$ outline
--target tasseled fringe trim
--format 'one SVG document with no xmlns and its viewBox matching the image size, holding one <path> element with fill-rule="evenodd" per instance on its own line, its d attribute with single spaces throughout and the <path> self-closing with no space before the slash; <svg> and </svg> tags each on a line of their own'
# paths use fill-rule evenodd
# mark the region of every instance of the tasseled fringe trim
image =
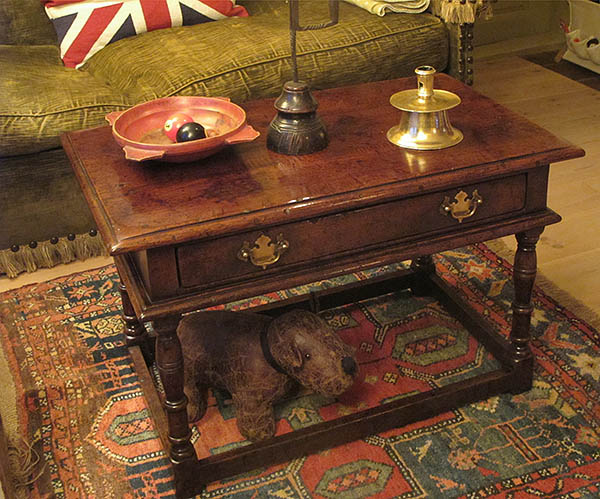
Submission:
<svg viewBox="0 0 600 499">
<path fill-rule="evenodd" d="M 14 278 L 22 272 L 33 272 L 40 268 L 48 268 L 78 260 L 84 260 L 96 256 L 102 256 L 108 254 L 102 239 L 94 230 L 89 233 L 54 239 L 15 248 L 0 250 L 0 274 L 5 274 L 10 278 Z"/>
<path fill-rule="evenodd" d="M 491 0 L 432 0 L 431 5 L 432 13 L 448 23 L 463 24 L 474 23 L 477 17 L 483 17 L 488 20 L 492 15 Z"/>
</svg>

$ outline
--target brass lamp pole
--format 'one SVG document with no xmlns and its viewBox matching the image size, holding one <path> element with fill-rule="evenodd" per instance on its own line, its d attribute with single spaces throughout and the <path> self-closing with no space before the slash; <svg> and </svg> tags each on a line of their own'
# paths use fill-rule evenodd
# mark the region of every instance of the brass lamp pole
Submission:
<svg viewBox="0 0 600 499">
<path fill-rule="evenodd" d="M 329 27 L 337 24 L 339 17 L 339 0 L 329 0 L 329 22 L 301 26 L 299 19 L 299 0 L 289 0 L 290 14 L 290 30 L 291 60 L 294 80 L 285 82 L 281 95 L 276 99 L 274 106 L 278 112 L 270 124 L 267 136 L 267 147 L 275 152 L 291 155 L 309 154 L 323 149 L 328 145 L 329 139 L 324 125 L 316 112 L 318 104 L 310 92 L 308 83 L 299 80 L 297 63 L 296 36 L 297 31 L 317 30 Z"/>
</svg>

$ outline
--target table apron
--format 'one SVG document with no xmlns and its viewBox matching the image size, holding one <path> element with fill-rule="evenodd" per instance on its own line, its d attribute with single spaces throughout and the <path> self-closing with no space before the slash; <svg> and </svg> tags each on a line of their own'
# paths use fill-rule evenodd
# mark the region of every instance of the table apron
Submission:
<svg viewBox="0 0 600 499">
<path fill-rule="evenodd" d="M 118 255 L 114 257 L 122 280 L 129 291 L 130 298 L 138 318 L 143 321 L 148 321 L 174 314 L 180 314 L 243 299 L 324 279 L 440 252 L 521 232 L 559 222 L 561 218 L 549 208 L 537 213 L 467 228 L 425 237 L 411 239 L 360 252 L 354 252 L 342 257 L 338 256 L 334 259 L 306 262 L 258 277 L 203 290 L 191 289 L 186 293 L 174 294 L 157 300 L 151 297 L 144 283 L 144 278 L 132 254 Z"/>
</svg>

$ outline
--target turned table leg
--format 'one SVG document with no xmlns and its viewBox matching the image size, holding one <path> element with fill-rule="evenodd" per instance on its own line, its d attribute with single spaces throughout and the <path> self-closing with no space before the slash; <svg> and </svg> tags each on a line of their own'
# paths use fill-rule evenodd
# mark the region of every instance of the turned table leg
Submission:
<svg viewBox="0 0 600 499">
<path fill-rule="evenodd" d="M 412 282 L 411 287 L 412 291 L 415 296 L 431 296 L 431 283 L 429 279 L 430 275 L 435 273 L 435 265 L 431 255 L 425 255 L 412 260 L 410 268 L 413 270 L 413 275 L 411 279 Z"/>
<path fill-rule="evenodd" d="M 512 357 L 515 368 L 515 384 L 512 388 L 513 394 L 528 390 L 532 387 L 533 369 L 533 357 L 529 348 L 530 334 L 530 325 L 533 308 L 531 301 L 532 292 L 537 270 L 536 245 L 543 228 L 539 228 L 516 234 L 518 245 L 515 257 L 513 275 L 515 293 L 512 308 L 513 314 L 510 338 L 512 346 Z"/>
<path fill-rule="evenodd" d="M 176 332 L 179 316 L 175 316 L 154 321 L 154 328 L 157 334 L 156 341 L 156 361 L 165 393 L 163 405 L 167 415 L 168 425 L 168 438 L 170 445 L 169 457 L 174 467 L 177 496 L 186 497 L 186 492 L 199 477 L 194 476 L 194 469 L 197 462 L 197 457 L 191 441 L 191 433 L 187 418 L 187 399 L 183 390 L 184 375 L 183 368 L 183 359 L 181 345 Z"/>
<path fill-rule="evenodd" d="M 153 355 L 152 349 L 149 343 L 149 336 L 143 324 L 137 318 L 126 287 L 121 278 L 119 284 L 119 289 L 122 305 L 122 318 L 125 324 L 124 332 L 126 339 L 126 343 L 128 347 L 139 345 L 143 354 L 147 364 L 151 364 Z"/>
<path fill-rule="evenodd" d="M 141 322 L 137 318 L 126 288 L 121 278 L 118 286 L 122 303 L 122 315 L 125 325 L 124 333 L 126 337 L 126 342 L 128 346 L 139 345 L 147 339 L 147 333 L 145 328 Z"/>
</svg>

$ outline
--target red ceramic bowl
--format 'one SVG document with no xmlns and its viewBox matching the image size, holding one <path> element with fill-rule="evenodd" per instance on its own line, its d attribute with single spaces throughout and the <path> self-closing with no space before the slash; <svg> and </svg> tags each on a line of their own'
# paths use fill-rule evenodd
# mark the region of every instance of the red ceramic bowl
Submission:
<svg viewBox="0 0 600 499">
<path fill-rule="evenodd" d="M 208 156 L 228 145 L 252 141 L 260 134 L 246 123 L 246 114 L 242 108 L 230 102 L 228 98 L 188 97 L 167 97 L 140 104 L 127 110 L 110 113 L 105 117 L 111 125 L 114 138 L 123 149 L 127 159 L 138 161 L 157 159 L 169 162 L 185 162 L 200 159 Z M 172 142 L 163 132 L 163 127 L 166 120 L 176 112 L 188 114 L 206 129 L 207 138 L 179 143 Z"/>
</svg>

